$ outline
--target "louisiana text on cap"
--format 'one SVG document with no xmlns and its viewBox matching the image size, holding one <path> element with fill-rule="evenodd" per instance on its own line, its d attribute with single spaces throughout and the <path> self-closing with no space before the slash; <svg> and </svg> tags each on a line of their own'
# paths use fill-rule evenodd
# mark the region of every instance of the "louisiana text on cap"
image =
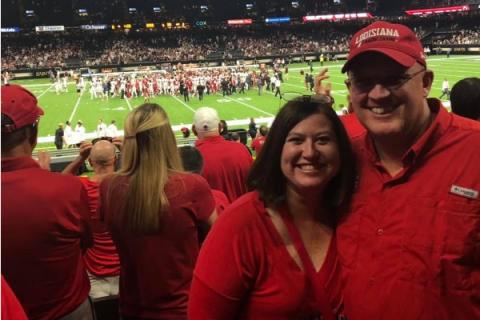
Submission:
<svg viewBox="0 0 480 320">
<path fill-rule="evenodd" d="M 342 72 L 346 72 L 351 66 L 351 62 L 362 53 L 369 52 L 377 52 L 385 55 L 394 60 L 405 67 L 410 67 L 417 62 L 426 66 L 425 55 L 422 45 L 413 31 L 406 26 L 399 24 L 394 24 L 383 21 L 377 21 L 362 29 L 354 35 L 350 42 L 350 51 L 346 64 L 342 67 Z"/>
</svg>

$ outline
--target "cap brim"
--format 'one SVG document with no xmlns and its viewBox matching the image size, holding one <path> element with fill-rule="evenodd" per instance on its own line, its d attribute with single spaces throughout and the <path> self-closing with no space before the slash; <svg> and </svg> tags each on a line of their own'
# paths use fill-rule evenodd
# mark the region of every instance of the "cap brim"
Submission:
<svg viewBox="0 0 480 320">
<path fill-rule="evenodd" d="M 414 65 L 416 61 L 416 59 L 407 54 L 404 53 L 397 50 L 386 48 L 366 48 L 363 50 L 358 50 L 354 55 L 349 57 L 348 60 L 342 68 L 340 72 L 344 73 L 349 70 L 353 61 L 361 55 L 368 52 L 377 52 L 384 55 L 405 67 L 408 68 Z"/>
</svg>

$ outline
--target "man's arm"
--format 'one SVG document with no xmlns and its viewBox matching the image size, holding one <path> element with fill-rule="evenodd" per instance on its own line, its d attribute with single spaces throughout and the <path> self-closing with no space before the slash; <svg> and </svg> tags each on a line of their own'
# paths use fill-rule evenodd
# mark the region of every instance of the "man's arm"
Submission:
<svg viewBox="0 0 480 320">
<path fill-rule="evenodd" d="M 62 172 L 62 174 L 67 174 L 76 175 L 76 174 L 81 166 L 85 161 L 89 157 L 92 146 L 91 142 L 86 142 L 81 144 L 80 149 L 79 156 L 68 165 L 66 166 Z"/>
</svg>

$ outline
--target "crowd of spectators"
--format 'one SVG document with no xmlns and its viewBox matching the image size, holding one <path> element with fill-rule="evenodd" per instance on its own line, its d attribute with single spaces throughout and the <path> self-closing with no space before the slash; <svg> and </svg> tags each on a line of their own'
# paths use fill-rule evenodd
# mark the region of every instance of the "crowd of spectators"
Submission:
<svg viewBox="0 0 480 320">
<path fill-rule="evenodd" d="M 194 34 L 190 35 L 186 32 L 173 32 L 164 34 L 150 33 L 137 35 L 115 34 L 102 34 L 94 36 L 83 35 L 71 38 L 66 36 L 35 36 L 16 39 L 12 38 L 7 38 L 2 47 L 2 65 L 6 69 L 65 67 L 69 60 L 76 60 L 83 64 L 90 66 L 151 62 L 155 63 L 167 61 L 193 61 L 214 58 L 226 59 L 247 57 L 252 58 L 261 56 L 278 55 L 287 55 L 324 52 L 346 52 L 348 43 L 346 33 L 333 31 L 316 33 L 310 32 L 293 32 L 276 30 L 270 33 L 245 32 L 231 33 L 209 33 L 205 35 Z"/>
<path fill-rule="evenodd" d="M 463 45 L 480 44 L 480 27 L 475 30 L 469 30 L 463 29 L 453 33 L 444 34 L 439 36 L 435 39 L 433 41 L 434 44 L 443 45 Z"/>
</svg>

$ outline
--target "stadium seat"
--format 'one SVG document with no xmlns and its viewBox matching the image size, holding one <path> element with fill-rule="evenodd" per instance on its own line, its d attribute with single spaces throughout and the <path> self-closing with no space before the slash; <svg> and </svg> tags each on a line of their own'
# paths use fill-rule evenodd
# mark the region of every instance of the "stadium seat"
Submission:
<svg viewBox="0 0 480 320">
<path fill-rule="evenodd" d="M 108 296 L 110 297 L 105 297 L 93 299 L 93 303 L 95 314 L 97 320 L 120 320 L 119 305 L 119 296 Z"/>
</svg>

